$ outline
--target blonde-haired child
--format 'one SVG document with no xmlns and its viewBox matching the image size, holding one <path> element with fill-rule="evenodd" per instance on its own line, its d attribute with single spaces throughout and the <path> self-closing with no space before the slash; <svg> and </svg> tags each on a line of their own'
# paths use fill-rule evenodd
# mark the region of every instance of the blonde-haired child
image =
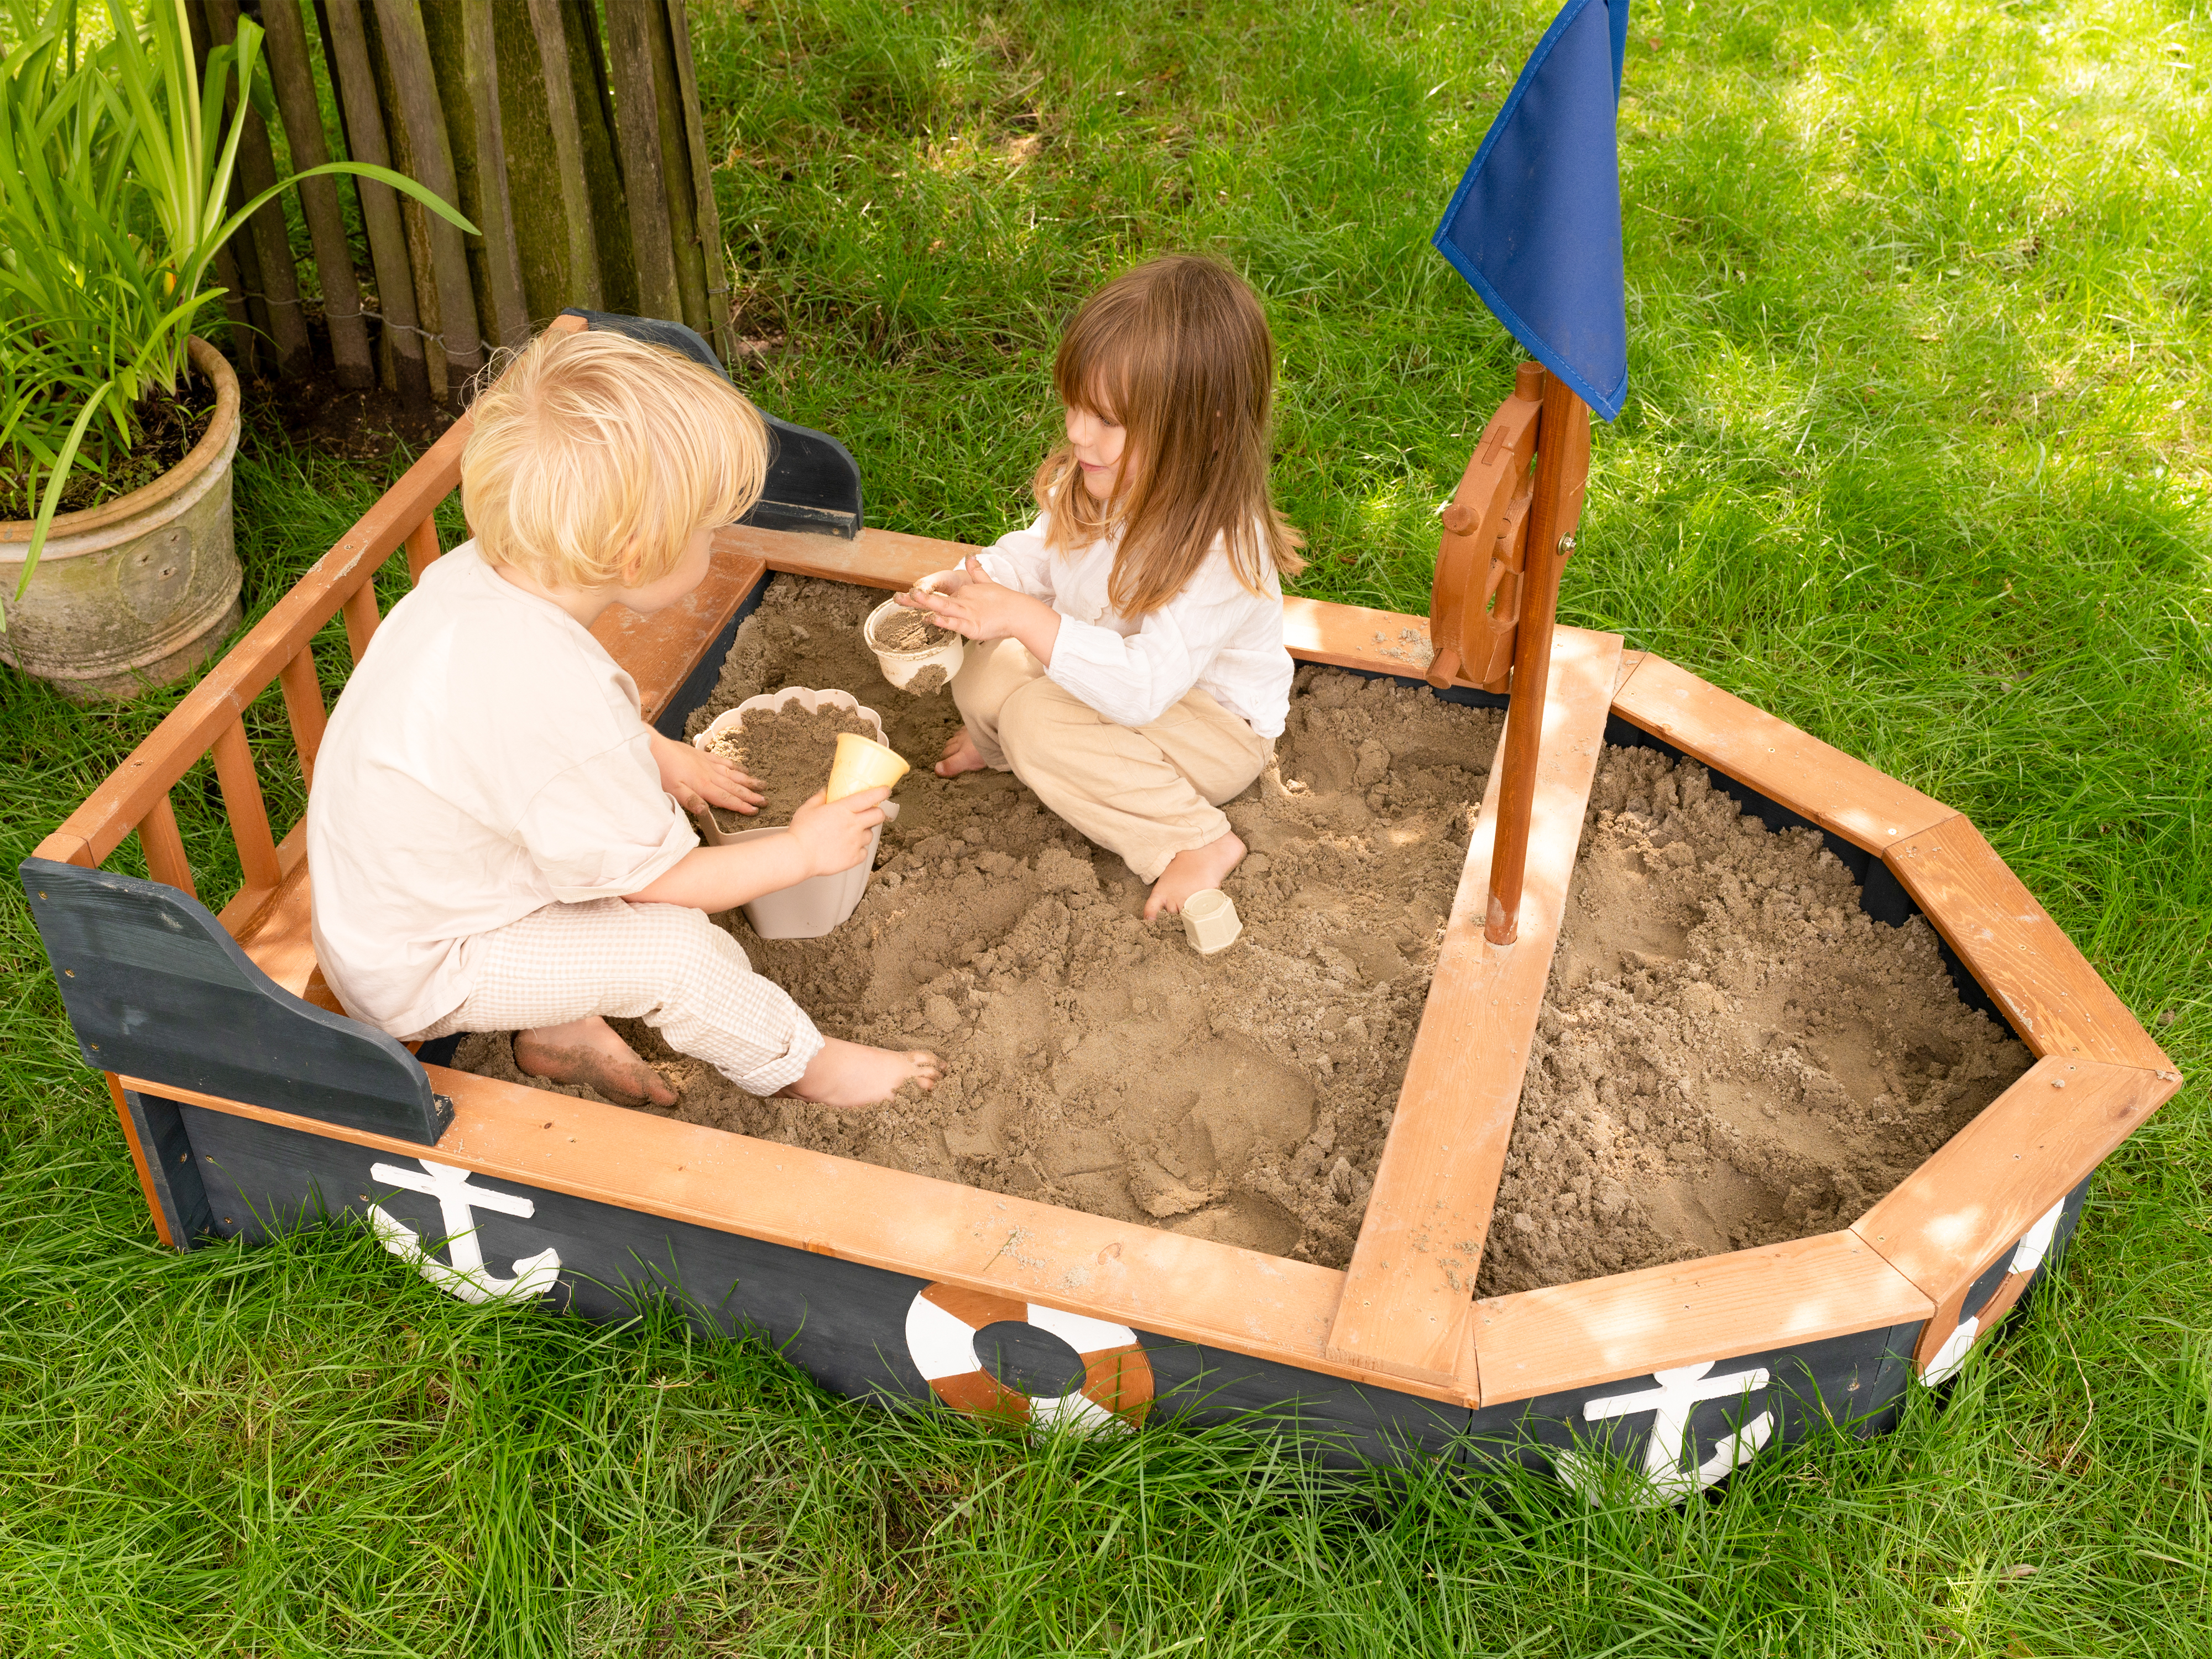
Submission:
<svg viewBox="0 0 2212 1659">
<path fill-rule="evenodd" d="M 324 975 L 348 1012 L 404 1040 L 513 1029 L 520 1069 L 629 1103 L 673 1103 L 676 1092 L 605 1023 L 607 1015 L 645 1019 L 676 1049 L 707 1060 L 744 1088 L 848 1107 L 875 1103 L 909 1080 L 934 1085 L 936 1058 L 825 1039 L 784 992 L 753 973 L 742 948 L 707 915 L 861 860 L 887 791 L 877 789 L 825 805 L 818 793 L 796 813 L 788 835 L 702 848 L 678 804 L 757 811 L 757 784 L 726 762 L 657 734 L 641 718 L 636 686 L 587 630 L 611 605 L 648 616 L 683 599 L 708 573 L 710 535 L 759 496 L 767 441 L 760 416 L 727 381 L 673 352 L 605 331 L 541 336 L 475 404 L 461 471 L 471 539 L 436 561 L 383 621 L 337 703 L 316 761 L 307 816 L 314 944 Z"/>
<path fill-rule="evenodd" d="M 951 688 L 964 724 L 934 769 L 945 777 L 986 767 L 1012 771 L 1054 811 L 1152 884 L 1144 915 L 1176 912 L 1192 894 L 1218 884 L 1246 853 L 1219 807 L 1261 775 L 1284 727 L 1294 665 L 1284 645 L 1280 576 L 1301 570 L 1300 538 L 1273 508 L 1267 483 L 1273 347 L 1258 298 L 1237 276 L 1210 259 L 1170 255 L 1123 274 L 1081 306 L 1057 350 L 1053 377 L 1066 409 L 1066 443 L 1044 461 L 1032 483 L 1039 518 L 899 599 L 985 647 L 970 651 Z"/>
</svg>

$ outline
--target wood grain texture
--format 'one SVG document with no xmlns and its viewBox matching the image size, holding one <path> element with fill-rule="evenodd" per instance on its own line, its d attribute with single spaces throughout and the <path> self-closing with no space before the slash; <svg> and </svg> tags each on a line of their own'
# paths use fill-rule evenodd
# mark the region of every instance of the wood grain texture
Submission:
<svg viewBox="0 0 2212 1659">
<path fill-rule="evenodd" d="M 275 844 L 243 721 L 234 721 L 221 730 L 213 745 L 214 761 L 233 841 L 239 855 L 246 887 L 273 890 L 281 877 Z"/>
<path fill-rule="evenodd" d="M 1480 1364 L 1482 1405 L 1486 1406 L 1598 1384 L 1674 1367 L 1799 1345 L 1863 1330 L 1924 1321 L 1931 1311 L 1931 1299 L 1863 1241 L 1847 1231 L 1477 1302 L 1474 1307 L 1474 1343 Z"/>
<path fill-rule="evenodd" d="M 102 1072 L 136 1170 L 157 1237 L 162 1244 L 175 1249 L 179 1243 L 168 1224 L 165 1206 L 160 1202 L 147 1152 L 115 1073 Z"/>
<path fill-rule="evenodd" d="M 1451 501 L 1443 511 L 1431 593 L 1431 632 L 1436 655 L 1426 674 L 1431 684 L 1442 688 L 1455 683 L 1484 684 L 1510 669 L 1511 642 L 1519 616 L 1518 579 L 1525 548 L 1526 500 L 1540 410 L 1543 374 L 1540 365 L 1522 364 L 1516 374 L 1516 390 L 1486 424 Z"/>
<path fill-rule="evenodd" d="M 313 767 L 327 725 L 327 717 L 312 650 L 302 650 L 284 664 L 278 675 L 303 784 L 312 788 Z"/>
<path fill-rule="evenodd" d="M 1956 816 L 1885 851 L 1885 862 L 2036 1054 L 2086 1058 L 2160 1072 L 2172 1069 L 2172 1062 L 1969 820 Z"/>
<path fill-rule="evenodd" d="M 313 964 L 306 893 L 305 817 L 276 846 L 276 855 L 280 874 L 274 889 L 243 888 L 217 914 L 218 923 L 283 988 L 300 994 Z M 291 953 L 303 953 L 305 966 L 295 966 Z M 278 943 L 290 933 L 289 944 Z"/>
<path fill-rule="evenodd" d="M 442 554 L 434 514 L 426 517 L 406 535 L 404 543 L 410 579 L 419 582 L 423 571 Z"/>
<path fill-rule="evenodd" d="M 1950 1294 L 1938 1301 L 1917 1338 L 1912 1359 L 1915 1376 L 1923 1375 L 1966 1315 L 1965 1303 L 1972 1285 L 1963 1281 Z M 1977 1340 L 1985 1333 L 1978 1330 Z"/>
<path fill-rule="evenodd" d="M 364 388 L 374 382 L 374 375 L 359 289 L 334 177 L 325 175 L 302 179 L 296 188 L 302 214 L 307 224 L 337 380 L 342 388 Z M 269 71 L 287 137 L 291 171 L 307 173 L 330 161 L 303 21 L 298 8 L 279 5 L 261 9 Z"/>
<path fill-rule="evenodd" d="M 1330 1337 L 1331 1357 L 1398 1377 L 1439 1382 L 1458 1374 L 1467 1339 L 1464 1327 L 1565 904 L 1619 664 L 1619 636 L 1562 629 L 1554 635 L 1550 696 L 1545 705 L 1518 942 L 1501 950 L 1483 939 L 1504 767 L 1494 761 L 1391 1127 L 1345 1284 L 1345 1298 Z M 1507 739 L 1523 707 L 1508 712 Z"/>
<path fill-rule="evenodd" d="M 1955 815 L 1955 811 L 1713 685 L 1655 653 L 1650 653 L 1616 696 L 1613 713 L 1846 840 L 1876 854 Z"/>
<path fill-rule="evenodd" d="M 432 1066 L 432 1087 L 453 1100 L 456 1115 L 433 1154 L 438 1160 L 492 1177 L 786 1245 L 992 1295 L 1018 1298 L 1349 1380 L 1376 1382 L 1372 1374 L 1332 1360 L 1322 1350 L 1343 1283 L 1340 1272 L 712 1129 Z M 414 1159 L 424 1146 L 177 1088 L 125 1080 L 123 1086 Z M 1457 1405 L 1473 1403 L 1472 1378 L 1434 1387 L 1391 1380 L 1391 1389 Z"/>
<path fill-rule="evenodd" d="M 380 338 L 391 354 L 392 386 L 412 408 L 427 408 L 430 396 L 426 357 L 398 195 L 390 185 L 359 177 L 355 181 L 385 326 Z M 368 44 L 361 0 L 325 0 L 319 9 L 327 32 L 329 71 L 343 113 L 346 145 L 353 160 L 390 167 L 392 155 Z"/>
<path fill-rule="evenodd" d="M 764 574 L 761 560 L 728 548 L 722 532 L 714 541 L 708 574 L 690 595 L 648 617 L 618 605 L 608 608 L 594 624 L 591 633 L 637 684 L 642 716 L 648 725 L 654 721 Z"/>
<path fill-rule="evenodd" d="M 1591 417 L 1587 404 L 1557 376 L 1546 376 L 1543 386 L 1535 480 L 1527 518 L 1525 559 L 1510 683 L 1518 700 L 1546 702 L 1559 582 L 1565 556 L 1562 545 L 1577 526 L 1589 465 Z M 1510 946 L 1516 939 L 1542 733 L 1541 726 L 1509 721 L 1498 765 L 1504 777 L 1498 798 L 1498 825 L 1491 861 L 1486 939 L 1497 947 Z M 1617 675 L 1617 660 L 1606 678 L 1607 692 Z"/>
<path fill-rule="evenodd" d="M 763 529 L 735 524 L 716 532 L 714 543 L 719 555 L 724 550 L 759 559 L 771 570 L 896 591 L 907 589 L 925 575 L 951 568 L 978 549 L 968 544 L 865 527 L 855 539 Z"/>
<path fill-rule="evenodd" d="M 1861 1218 L 1850 1229 L 1936 1302 L 1944 1303 L 1958 1294 L 2180 1087 L 2179 1074 L 2055 1056 L 2041 1060 Z"/>
<path fill-rule="evenodd" d="M 150 802 L 137 828 L 149 877 L 196 896 L 196 889 L 168 793 L 166 787 Z"/>
</svg>

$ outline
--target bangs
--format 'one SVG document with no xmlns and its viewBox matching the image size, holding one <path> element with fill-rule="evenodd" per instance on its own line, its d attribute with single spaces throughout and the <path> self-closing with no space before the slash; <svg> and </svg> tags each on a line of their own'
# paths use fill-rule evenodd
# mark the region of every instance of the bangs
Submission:
<svg viewBox="0 0 2212 1659">
<path fill-rule="evenodd" d="M 1078 313 L 1055 353 L 1053 373 L 1055 389 L 1065 406 L 1127 426 L 1129 412 L 1144 403 L 1146 359 L 1143 331 L 1127 325 L 1132 319 L 1121 314 L 1127 307 L 1103 303 L 1110 295 L 1103 295 Z"/>
</svg>

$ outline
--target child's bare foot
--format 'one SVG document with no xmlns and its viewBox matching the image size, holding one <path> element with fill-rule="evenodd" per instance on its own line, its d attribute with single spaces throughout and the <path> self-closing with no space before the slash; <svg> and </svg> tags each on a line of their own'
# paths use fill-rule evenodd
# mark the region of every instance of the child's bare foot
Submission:
<svg viewBox="0 0 2212 1659">
<path fill-rule="evenodd" d="M 516 1032 L 513 1042 L 516 1066 L 526 1073 L 562 1083 L 586 1085 L 608 1100 L 626 1105 L 672 1105 L 678 1093 L 600 1017 L 593 1016 L 561 1024 Z"/>
<path fill-rule="evenodd" d="M 778 1093 L 840 1109 L 864 1108 L 882 1103 L 908 1081 L 917 1082 L 924 1090 L 933 1089 L 942 1072 L 938 1056 L 927 1051 L 891 1051 L 832 1038 L 826 1038 L 824 1046 L 796 1081 Z"/>
<path fill-rule="evenodd" d="M 1191 895 L 1218 886 L 1246 855 L 1247 847 L 1231 830 L 1206 845 L 1176 855 L 1152 888 L 1142 915 L 1147 921 L 1164 913 L 1176 915 Z"/>
<path fill-rule="evenodd" d="M 951 778 L 968 772 L 985 769 L 988 763 L 981 755 L 964 725 L 946 742 L 942 758 L 933 769 L 938 775 Z"/>
</svg>

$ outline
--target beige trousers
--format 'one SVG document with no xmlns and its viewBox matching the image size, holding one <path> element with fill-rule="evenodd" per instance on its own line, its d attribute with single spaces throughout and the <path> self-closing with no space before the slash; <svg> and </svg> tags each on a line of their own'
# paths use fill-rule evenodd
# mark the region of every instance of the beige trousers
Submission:
<svg viewBox="0 0 2212 1659">
<path fill-rule="evenodd" d="M 825 1043 L 812 1023 L 782 989 L 753 972 L 741 945 L 695 908 L 614 899 L 552 904 L 470 940 L 464 950 L 474 953 L 474 987 L 462 1006 L 416 1036 L 423 1040 L 453 1033 L 527 1030 L 598 1015 L 643 1019 L 676 1050 L 705 1060 L 749 1092 L 767 1097 L 796 1080 Z"/>
<path fill-rule="evenodd" d="M 971 739 L 988 765 L 1012 772 L 1057 814 L 1094 842 L 1120 854 L 1140 879 L 1156 881 L 1176 855 L 1217 840 L 1231 827 L 1218 805 L 1242 793 L 1270 763 L 1273 746 L 1208 695 L 1194 689 L 1146 727 L 1118 726 L 1048 678 L 1042 665 L 1018 641 L 1007 639 L 969 647 L 951 690 Z"/>
</svg>

